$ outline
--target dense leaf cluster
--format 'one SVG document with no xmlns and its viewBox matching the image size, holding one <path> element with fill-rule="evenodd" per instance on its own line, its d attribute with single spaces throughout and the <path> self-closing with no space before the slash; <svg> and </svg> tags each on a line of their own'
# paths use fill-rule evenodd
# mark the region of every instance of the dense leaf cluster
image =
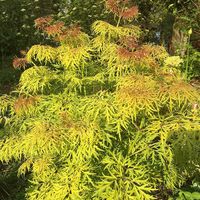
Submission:
<svg viewBox="0 0 200 200">
<path fill-rule="evenodd" d="M 177 66 L 173 63 L 166 62 L 169 56 L 163 47 L 149 44 L 140 44 L 139 39 L 141 31 L 137 26 L 130 25 L 122 26 L 115 26 L 103 21 L 96 21 L 92 26 L 92 30 L 95 36 L 91 37 L 76 27 L 67 27 L 51 20 L 39 19 L 43 24 L 42 29 L 57 42 L 57 46 L 33 45 L 25 56 L 28 66 L 21 76 L 18 88 L 13 95 L 0 97 L 0 117 L 4 135 L 0 141 L 0 161 L 6 163 L 13 162 L 21 162 L 18 171 L 19 176 L 26 176 L 30 183 L 27 189 L 27 199 L 34 200 L 94 199 L 98 200 L 109 199 L 127 200 L 132 199 L 136 200 L 163 199 L 167 196 L 167 192 L 182 185 L 190 178 L 199 177 L 199 140 L 200 120 L 198 106 L 199 93 L 192 87 L 184 81 Z"/>
</svg>

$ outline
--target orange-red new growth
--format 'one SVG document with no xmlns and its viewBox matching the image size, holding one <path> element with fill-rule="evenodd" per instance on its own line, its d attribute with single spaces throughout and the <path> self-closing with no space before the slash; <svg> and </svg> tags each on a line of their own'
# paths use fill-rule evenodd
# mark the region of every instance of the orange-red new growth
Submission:
<svg viewBox="0 0 200 200">
<path fill-rule="evenodd" d="M 34 19 L 35 25 L 37 28 L 42 30 L 52 22 L 53 18 L 50 16 L 45 16 L 47 17 L 43 17 L 37 18 L 35 21 Z"/>
<path fill-rule="evenodd" d="M 132 36 L 127 36 L 129 37 L 124 37 L 119 40 L 120 44 L 126 47 L 132 49 L 136 49 L 134 48 L 138 47 L 137 39 L 136 38 Z"/>
<path fill-rule="evenodd" d="M 52 25 L 48 26 L 47 25 L 44 29 L 44 31 L 49 35 L 54 36 L 59 35 L 63 33 L 63 30 L 62 30 L 64 26 L 64 22 L 58 22 Z"/>
<path fill-rule="evenodd" d="M 69 36 L 73 37 L 77 37 L 81 32 L 81 27 L 79 26 L 72 26 L 69 30 L 68 28 L 68 32 L 67 30 Z"/>
<path fill-rule="evenodd" d="M 26 97 L 21 96 L 15 101 L 14 105 L 14 109 L 16 113 L 20 112 L 21 110 L 25 110 L 29 108 L 29 107 L 33 105 L 37 102 L 37 98 L 35 97 L 30 97 L 26 98 Z"/>
<path fill-rule="evenodd" d="M 106 5 L 107 9 L 108 9 L 115 14 L 124 19 L 128 20 L 133 18 L 137 16 L 138 14 L 138 8 L 137 6 L 133 6 L 129 8 L 125 8 L 125 9 L 123 8 L 128 6 L 127 5 L 129 2 L 129 0 L 107 0 L 106 3 Z"/>
<path fill-rule="evenodd" d="M 147 57 L 149 55 L 148 52 L 143 49 L 139 49 L 139 48 L 134 51 L 130 51 L 127 49 L 123 47 L 119 47 L 117 50 L 118 56 L 123 59 L 129 59 L 140 60 Z"/>
<path fill-rule="evenodd" d="M 67 39 L 68 38 L 76 38 L 81 32 L 81 28 L 78 26 L 74 26 L 72 27 L 71 27 L 63 31 L 62 34 L 61 34 L 56 38 L 54 39 L 57 41 L 63 41 Z"/>
<path fill-rule="evenodd" d="M 120 58 L 125 59 L 131 59 L 132 57 L 132 52 L 131 52 L 125 48 L 121 47 L 120 46 L 117 50 L 117 52 Z"/>
<path fill-rule="evenodd" d="M 106 3 L 106 5 L 107 9 L 111 10 L 113 13 L 118 15 L 120 11 L 119 10 L 118 4 L 116 0 L 107 0 Z"/>
<path fill-rule="evenodd" d="M 148 56 L 148 54 L 145 50 L 141 49 L 137 49 L 139 50 L 134 51 L 132 55 L 133 58 L 138 59 L 139 59 L 139 60 Z"/>
<path fill-rule="evenodd" d="M 21 58 L 15 57 L 13 60 L 13 67 L 16 68 L 25 68 L 28 62 L 27 62 L 26 58 Z"/>
<path fill-rule="evenodd" d="M 124 19 L 128 20 L 133 18 L 137 16 L 138 14 L 138 7 L 136 6 L 132 6 L 132 7 L 121 11 L 119 15 Z"/>
</svg>

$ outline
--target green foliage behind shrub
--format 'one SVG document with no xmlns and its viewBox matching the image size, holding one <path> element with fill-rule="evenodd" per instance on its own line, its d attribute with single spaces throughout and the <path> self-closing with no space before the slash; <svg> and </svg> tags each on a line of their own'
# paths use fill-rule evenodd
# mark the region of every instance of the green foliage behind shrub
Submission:
<svg viewBox="0 0 200 200">
<path fill-rule="evenodd" d="M 2 94 L 9 93 L 12 89 L 13 91 L 14 86 L 18 83 L 21 72 L 20 70 L 15 70 L 12 66 L 11 62 L 12 58 L 10 57 L 8 57 L 6 61 L 5 59 L 4 62 L 0 62 L 0 94 Z"/>
</svg>

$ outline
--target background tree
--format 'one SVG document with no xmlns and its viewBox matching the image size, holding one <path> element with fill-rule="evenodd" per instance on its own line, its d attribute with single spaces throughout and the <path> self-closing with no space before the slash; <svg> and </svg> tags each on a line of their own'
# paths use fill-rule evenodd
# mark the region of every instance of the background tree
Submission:
<svg viewBox="0 0 200 200">
<path fill-rule="evenodd" d="M 1 35 L 0 39 L 1 59 L 3 60 L 4 56 L 9 55 L 13 55 L 21 49 L 27 48 L 27 47 L 31 46 L 34 42 L 39 41 L 39 36 L 35 30 L 33 25 L 34 20 L 39 17 L 57 13 L 59 8 L 59 1 L 55 0 L 51 0 L 47 1 L 43 0 L 33 0 L 35 1 L 27 0 L 0 0 L 0 10 L 1 14 L 0 17 Z"/>
<path fill-rule="evenodd" d="M 19 55 L 19 50 L 26 50 L 32 45 L 36 42 L 41 43 L 44 41 L 44 37 L 35 30 L 34 25 L 34 20 L 39 17 L 48 15 L 57 14 L 59 10 L 60 2 L 59 0 L 33 0 L 35 1 L 29 0 L 0 0 L 0 25 L 1 29 L 0 34 L 0 94 L 4 93 L 8 93 L 14 85 L 18 83 L 20 71 L 13 70 L 12 65 L 12 61 L 14 56 Z"/>
</svg>

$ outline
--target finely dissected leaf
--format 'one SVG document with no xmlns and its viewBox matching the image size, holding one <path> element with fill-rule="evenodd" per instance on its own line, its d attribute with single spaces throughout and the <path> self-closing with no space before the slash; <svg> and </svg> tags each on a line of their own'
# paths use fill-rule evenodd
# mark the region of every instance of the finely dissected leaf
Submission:
<svg viewBox="0 0 200 200">
<path fill-rule="evenodd" d="M 52 82 L 55 78 L 55 75 L 53 74 L 51 70 L 48 69 L 48 67 L 44 66 L 37 67 L 35 66 L 26 70 L 22 75 L 20 79 L 20 86 L 21 92 L 30 93 L 36 94 L 41 92 L 42 93 L 47 89 L 51 87 L 51 80 Z"/>
<path fill-rule="evenodd" d="M 68 46 L 61 46 L 57 48 L 58 56 L 58 62 L 60 62 L 64 67 L 65 68 L 69 70 L 81 70 L 84 66 L 85 65 L 87 60 L 89 60 L 91 56 L 90 55 L 89 51 L 91 50 L 90 47 L 86 46 L 76 47 L 78 48 L 72 48 Z"/>
<path fill-rule="evenodd" d="M 26 56 L 28 62 L 33 62 L 34 64 L 34 61 L 39 61 L 41 64 L 44 63 L 46 64 L 50 62 L 54 62 L 56 58 L 57 54 L 56 49 L 50 46 L 35 45 L 33 46 L 32 46 L 30 50 L 28 52 Z"/>
<path fill-rule="evenodd" d="M 93 23 L 92 28 L 95 33 L 101 35 L 101 36 L 104 40 L 105 37 L 109 42 L 112 39 L 121 38 L 119 37 L 128 36 L 135 36 L 136 38 L 140 35 L 140 31 L 139 27 L 131 25 L 126 27 L 117 27 L 110 24 L 106 22 L 102 21 L 97 21 Z"/>
</svg>

